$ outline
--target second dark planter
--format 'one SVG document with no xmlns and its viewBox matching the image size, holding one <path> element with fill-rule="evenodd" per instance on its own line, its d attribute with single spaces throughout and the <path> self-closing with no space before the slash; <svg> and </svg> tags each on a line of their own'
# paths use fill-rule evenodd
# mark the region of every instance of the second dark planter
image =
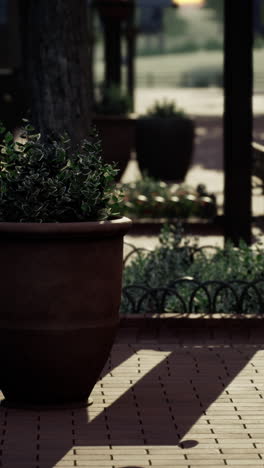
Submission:
<svg viewBox="0 0 264 468">
<path fill-rule="evenodd" d="M 173 181 L 180 182 L 184 180 L 191 163 L 195 134 L 194 123 L 190 118 L 186 117 L 164 118 L 152 117 L 150 118 L 141 118 L 136 121 L 135 141 L 135 145 L 139 167 L 142 172 L 146 171 L 150 176 L 167 181 Z"/>
<path fill-rule="evenodd" d="M 134 145 L 134 119 L 128 116 L 118 115 L 96 115 L 93 119 L 93 123 L 96 127 L 99 133 L 99 136 L 102 141 L 103 157 L 107 163 L 116 162 L 119 170 L 117 178 L 119 180 L 122 176 L 130 159 L 131 152 Z"/>
</svg>

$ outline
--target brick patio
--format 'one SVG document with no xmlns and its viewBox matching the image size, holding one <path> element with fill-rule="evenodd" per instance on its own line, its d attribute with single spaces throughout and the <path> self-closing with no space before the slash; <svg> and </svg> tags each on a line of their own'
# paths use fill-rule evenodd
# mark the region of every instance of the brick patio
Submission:
<svg viewBox="0 0 264 468">
<path fill-rule="evenodd" d="M 249 333 L 247 326 L 243 328 L 234 328 L 231 334 L 225 327 L 214 333 L 196 328 L 168 330 L 155 334 L 138 330 L 134 327 L 120 329 L 109 360 L 100 379 L 92 392 L 93 405 L 84 409 L 69 410 L 31 411 L 0 408 L 1 434 L 1 468 L 49 468 L 53 467 L 140 468 L 150 467 L 183 468 L 233 466 L 264 467 L 264 347 L 261 330 L 257 327 Z"/>
</svg>

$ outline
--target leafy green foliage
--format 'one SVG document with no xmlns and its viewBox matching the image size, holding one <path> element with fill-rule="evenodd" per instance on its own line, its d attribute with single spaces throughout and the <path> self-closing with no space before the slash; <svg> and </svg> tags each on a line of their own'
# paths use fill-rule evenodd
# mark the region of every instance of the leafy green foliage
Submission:
<svg viewBox="0 0 264 468">
<path fill-rule="evenodd" d="M 191 217 L 212 218 L 216 216 L 217 209 L 216 204 L 216 197 L 212 194 L 208 194 L 205 186 L 201 184 L 195 189 L 185 184 L 168 184 L 150 177 L 145 174 L 143 178 L 132 183 L 124 184 L 122 186 L 124 197 L 123 214 L 131 218 L 186 218 Z"/>
<path fill-rule="evenodd" d="M 131 101 L 130 97 L 126 94 L 122 93 L 122 92 L 118 86 L 113 85 L 108 88 L 102 89 L 99 97 L 94 106 L 94 111 L 99 114 L 110 115 L 120 115 L 129 113 L 131 110 Z"/>
<path fill-rule="evenodd" d="M 145 116 L 147 117 L 170 118 L 186 118 L 186 114 L 182 109 L 178 108 L 177 107 L 175 102 L 164 99 L 163 101 L 156 101 L 153 105 L 153 106 L 148 109 Z"/>
<path fill-rule="evenodd" d="M 21 141 L 15 141 L 13 135 L 0 124 L 0 133 L 2 137 L 0 159 L 0 221 L 17 222 L 68 222 L 105 220 L 120 214 L 120 196 L 114 185 L 114 180 L 117 170 L 113 165 L 107 164 L 102 159 L 101 145 L 97 135 L 94 131 L 89 141 L 84 139 L 77 148 L 73 148 L 69 139 L 65 136 L 61 136 L 56 139 L 49 137 L 44 143 L 31 125 L 26 124 L 21 137 Z"/>
<path fill-rule="evenodd" d="M 170 281 L 176 279 L 176 277 L 181 276 L 186 274 L 191 265 L 191 250 L 188 241 L 185 241 L 181 249 L 183 229 L 178 225 L 177 229 L 172 226 L 166 225 L 162 228 L 159 240 L 161 244 L 152 251 L 138 251 L 136 256 L 132 260 L 130 264 L 124 269 L 124 282 L 123 286 L 128 286 L 138 284 L 148 287 L 166 287 Z"/>
<path fill-rule="evenodd" d="M 239 296 L 245 286 L 243 282 L 259 281 L 258 288 L 260 295 L 264 298 L 264 263 L 263 246 L 257 244 L 253 250 L 242 241 L 237 249 L 230 242 L 222 249 L 198 249 L 197 243 L 183 238 L 183 231 L 181 227 L 170 226 L 166 225 L 160 233 L 160 245 L 152 251 L 138 251 L 124 270 L 123 286 L 139 286 L 149 288 L 171 288 L 176 280 L 183 277 L 188 279 L 177 285 L 177 292 L 188 306 L 192 293 L 197 285 L 193 282 L 187 280 L 191 278 L 199 282 L 214 281 L 218 284 L 210 283 L 207 288 L 212 298 L 219 287 L 219 281 L 231 284 L 232 288 L 225 289 L 217 298 L 215 310 L 220 313 L 239 313 L 232 289 Z M 208 298 L 202 287 L 195 295 L 193 306 L 193 311 L 203 313 L 209 312 Z M 252 287 L 247 292 L 244 303 L 247 313 L 257 313 L 259 309 L 258 297 Z M 182 306 L 177 296 L 171 296 L 165 302 L 165 309 L 157 312 L 183 312 Z M 134 287 L 128 292 L 136 303 L 142 296 L 142 289 Z M 141 312 L 144 313 L 153 311 L 153 303 L 149 300 L 142 304 Z M 130 304 L 124 299 L 122 304 L 121 313 L 131 313 Z"/>
</svg>

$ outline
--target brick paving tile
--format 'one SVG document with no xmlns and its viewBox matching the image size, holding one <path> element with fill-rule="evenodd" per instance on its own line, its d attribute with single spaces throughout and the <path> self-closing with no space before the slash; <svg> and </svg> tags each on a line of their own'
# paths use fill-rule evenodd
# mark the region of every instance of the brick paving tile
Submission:
<svg viewBox="0 0 264 468">
<path fill-rule="evenodd" d="M 260 456 L 259 458 L 259 454 L 256 450 L 256 453 L 248 453 L 244 454 L 244 459 L 253 461 L 254 459 L 254 463 L 257 459 L 257 462 L 261 461 Z M 241 454 L 237 453 L 230 453 L 226 454 L 223 454 L 225 459 L 227 458 L 228 460 L 228 462 L 232 460 L 241 460 Z M 262 461 L 263 463 L 263 460 Z"/>
<path fill-rule="evenodd" d="M 223 447 L 223 445 L 221 445 L 221 453 L 226 454 L 236 454 L 251 454 L 260 453 L 260 450 L 254 447 L 248 448 L 242 447 L 238 448 L 231 446 L 233 447 Z"/>
<path fill-rule="evenodd" d="M 208 458 L 206 454 L 204 456 L 199 459 L 195 457 L 191 458 L 188 457 L 188 458 L 187 462 L 191 465 L 203 466 L 212 465 L 213 462 L 216 466 L 220 466 L 225 465 L 224 459 L 223 459 L 216 457 L 213 460 Z"/>
<path fill-rule="evenodd" d="M 256 446 L 255 442 L 252 442 L 252 439 L 248 439 L 248 441 L 244 441 L 244 440 L 241 442 L 234 441 L 233 443 L 232 439 L 229 439 L 229 441 L 221 441 L 221 443 L 220 444 L 218 440 L 217 446 L 223 451 L 231 449 L 239 452 L 240 453 L 244 453 L 242 452 L 245 448 L 245 450 L 249 449 L 247 450 L 255 449 L 255 451 L 259 450 L 261 450 L 254 447 Z"/>
<path fill-rule="evenodd" d="M 148 463 L 144 465 L 141 463 L 140 462 L 140 467 L 135 466 L 133 463 L 133 460 L 130 464 L 129 462 L 129 468 L 149 468 L 149 463 Z M 124 466 L 124 464 L 120 465 L 119 464 L 117 465 L 113 465 L 113 468 L 126 468 L 128 465 Z M 186 465 L 178 465 L 177 468 L 186 468 Z M 175 468 L 175 465 L 174 465 L 170 468 Z M 167 468 L 169 468 L 168 466 Z"/>
<path fill-rule="evenodd" d="M 227 465 L 228 464 L 229 465 L 244 466 L 248 466 L 250 468 L 251 468 L 252 464 L 252 460 L 251 458 L 245 459 L 241 459 L 241 458 L 236 460 L 228 459 Z M 254 466 L 264 466 L 264 461 L 259 459 L 258 461 L 254 460 L 253 462 Z"/>
</svg>

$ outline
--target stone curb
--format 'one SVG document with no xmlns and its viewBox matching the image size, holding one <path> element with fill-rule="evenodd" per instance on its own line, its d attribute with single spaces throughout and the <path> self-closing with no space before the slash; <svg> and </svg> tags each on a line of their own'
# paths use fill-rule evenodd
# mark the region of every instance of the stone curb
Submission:
<svg viewBox="0 0 264 468">
<path fill-rule="evenodd" d="M 233 328 L 249 329 L 256 328 L 264 328 L 264 315 L 257 314 L 255 315 L 228 315 L 223 317 L 219 314 L 206 315 L 194 314 L 183 315 L 171 314 L 164 314 L 159 315 L 155 314 L 143 315 L 135 315 L 131 314 L 120 316 L 120 328 L 156 329 L 162 328 L 166 328 L 170 329 L 175 328 L 197 328 L 202 329 L 207 328 L 216 328 L 220 329 Z"/>
</svg>

